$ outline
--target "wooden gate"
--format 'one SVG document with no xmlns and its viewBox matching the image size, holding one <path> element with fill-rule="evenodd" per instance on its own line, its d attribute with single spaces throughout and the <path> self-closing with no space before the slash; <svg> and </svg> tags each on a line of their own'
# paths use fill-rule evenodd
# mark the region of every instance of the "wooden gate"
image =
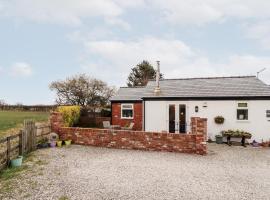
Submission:
<svg viewBox="0 0 270 200">
<path fill-rule="evenodd" d="M 23 125 L 24 125 L 23 129 L 17 134 L 16 135 L 12 135 L 2 139 L 0 139 L 0 171 L 5 168 L 9 165 L 11 159 L 14 158 L 19 155 L 23 155 L 31 152 L 37 149 L 37 139 L 41 137 L 45 137 L 51 132 L 51 128 L 50 125 L 36 126 L 35 122 L 32 120 L 25 120 Z M 45 133 L 37 135 L 38 129 L 40 133 L 41 128 L 42 129 L 48 129 Z"/>
<path fill-rule="evenodd" d="M 23 153 L 28 153 L 32 151 L 36 150 L 36 131 L 37 131 L 35 126 L 35 122 L 32 120 L 26 120 L 24 121 L 23 136 Z"/>
</svg>

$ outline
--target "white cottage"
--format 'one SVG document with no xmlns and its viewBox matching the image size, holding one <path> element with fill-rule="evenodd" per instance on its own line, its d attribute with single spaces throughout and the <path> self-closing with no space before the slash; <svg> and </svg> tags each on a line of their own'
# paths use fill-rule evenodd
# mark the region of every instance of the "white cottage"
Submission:
<svg viewBox="0 0 270 200">
<path fill-rule="evenodd" d="M 208 119 L 208 137 L 214 139 L 215 135 L 220 133 L 222 130 L 235 129 L 243 130 L 252 133 L 254 139 L 258 141 L 270 139 L 270 87 L 254 76 L 237 76 L 235 77 L 219 77 L 197 78 L 169 79 L 163 79 L 156 81 L 149 81 L 146 87 L 126 88 L 128 87 L 120 88 L 116 96 L 111 99 L 112 107 L 112 123 L 115 125 L 125 126 L 132 122 L 135 124 L 134 129 L 137 130 L 165 132 L 184 134 L 190 132 L 190 117 L 202 117 Z M 225 119 L 223 124 L 217 124 L 214 119 L 218 116 L 222 116 Z"/>
</svg>

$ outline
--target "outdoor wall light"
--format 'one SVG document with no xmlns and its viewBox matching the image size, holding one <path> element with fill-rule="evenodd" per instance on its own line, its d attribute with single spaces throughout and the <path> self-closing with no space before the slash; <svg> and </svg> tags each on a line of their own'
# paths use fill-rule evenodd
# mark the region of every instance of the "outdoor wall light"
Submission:
<svg viewBox="0 0 270 200">
<path fill-rule="evenodd" d="M 195 106 L 195 112 L 197 113 L 199 111 L 199 107 L 197 106 Z"/>
</svg>

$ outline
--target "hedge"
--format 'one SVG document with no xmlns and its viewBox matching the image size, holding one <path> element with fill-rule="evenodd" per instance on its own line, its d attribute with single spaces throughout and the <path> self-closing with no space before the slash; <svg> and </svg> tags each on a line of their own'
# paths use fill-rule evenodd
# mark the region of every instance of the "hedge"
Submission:
<svg viewBox="0 0 270 200">
<path fill-rule="evenodd" d="M 80 106 L 61 106 L 57 107 L 56 111 L 62 113 L 64 122 L 64 125 L 67 127 L 71 127 L 75 124 L 78 123 L 80 116 Z"/>
</svg>

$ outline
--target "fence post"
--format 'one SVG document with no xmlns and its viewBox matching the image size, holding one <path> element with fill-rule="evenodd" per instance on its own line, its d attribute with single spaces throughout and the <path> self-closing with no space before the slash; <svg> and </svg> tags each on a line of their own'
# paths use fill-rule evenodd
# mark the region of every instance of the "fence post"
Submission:
<svg viewBox="0 0 270 200">
<path fill-rule="evenodd" d="M 23 139 L 23 132 L 24 131 L 20 130 L 19 137 L 19 155 L 23 155 L 24 153 L 24 145 L 23 142 L 24 144 Z"/>
<path fill-rule="evenodd" d="M 32 142 L 33 140 L 32 146 L 33 150 L 36 150 L 36 146 L 37 132 L 37 128 L 34 121 L 33 123 L 32 121 L 32 127 L 33 135 Z"/>
<path fill-rule="evenodd" d="M 9 165 L 10 159 L 10 152 L 11 154 L 10 149 L 11 151 L 10 137 L 7 137 L 7 167 Z"/>
</svg>

